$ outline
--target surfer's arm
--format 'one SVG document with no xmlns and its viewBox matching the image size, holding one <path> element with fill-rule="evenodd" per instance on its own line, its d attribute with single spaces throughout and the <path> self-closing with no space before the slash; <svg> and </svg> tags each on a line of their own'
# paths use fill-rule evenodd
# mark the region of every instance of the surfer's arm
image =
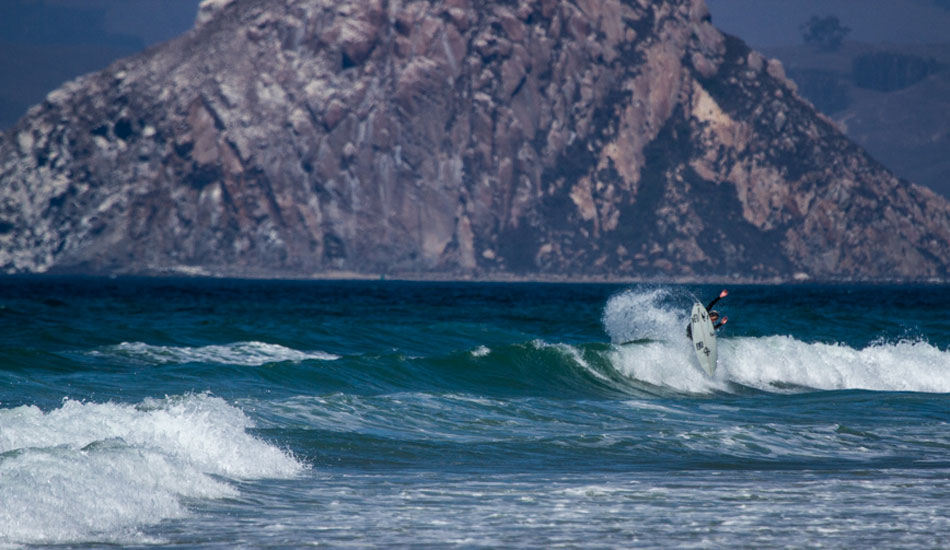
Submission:
<svg viewBox="0 0 950 550">
<path fill-rule="evenodd" d="M 710 311 L 715 304 L 720 300 L 728 295 L 728 291 L 724 289 L 719 295 L 706 306 L 706 311 Z"/>
<path fill-rule="evenodd" d="M 728 319 L 728 317 L 723 317 L 722 320 L 713 327 L 714 329 L 718 329 L 720 328 L 727 323 Z"/>
</svg>

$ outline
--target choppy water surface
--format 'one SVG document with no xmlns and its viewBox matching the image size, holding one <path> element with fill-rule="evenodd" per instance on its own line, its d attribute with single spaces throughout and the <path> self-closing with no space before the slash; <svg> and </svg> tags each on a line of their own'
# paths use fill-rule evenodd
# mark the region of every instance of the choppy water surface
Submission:
<svg viewBox="0 0 950 550">
<path fill-rule="evenodd" d="M 720 364 L 714 379 L 701 374 L 685 337 L 686 315 L 694 295 L 707 302 L 720 287 L 586 285 L 55 279 L 0 279 L 0 547 L 196 547 L 629 548 L 810 547 L 944 548 L 950 532 L 946 507 L 950 493 L 950 287 L 735 287 L 718 308 L 731 319 L 720 335 Z"/>
</svg>

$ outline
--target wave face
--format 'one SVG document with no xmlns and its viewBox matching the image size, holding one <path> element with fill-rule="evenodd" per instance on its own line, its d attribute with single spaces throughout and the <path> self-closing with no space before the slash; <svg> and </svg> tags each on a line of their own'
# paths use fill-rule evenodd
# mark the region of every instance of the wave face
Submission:
<svg viewBox="0 0 950 550">
<path fill-rule="evenodd" d="M 623 547 L 635 539 L 650 548 L 683 547 L 701 540 L 720 547 L 863 547 L 870 541 L 903 548 L 937 548 L 950 532 L 939 513 L 948 493 L 947 405 L 950 394 L 950 289 L 943 287 L 737 287 L 716 307 L 731 319 L 720 332 L 717 376 L 704 376 L 685 337 L 687 311 L 694 300 L 707 301 L 719 287 L 493 284 L 38 279 L 0 280 L 0 549 L 37 545 L 297 548 L 314 543 L 327 547 Z M 880 498 L 899 511 L 902 531 L 894 532 L 894 515 L 879 513 Z"/>
</svg>

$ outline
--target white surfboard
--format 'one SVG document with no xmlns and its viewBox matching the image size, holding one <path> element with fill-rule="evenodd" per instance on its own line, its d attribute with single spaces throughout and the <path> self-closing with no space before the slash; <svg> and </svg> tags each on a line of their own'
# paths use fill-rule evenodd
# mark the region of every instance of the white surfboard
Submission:
<svg viewBox="0 0 950 550">
<path fill-rule="evenodd" d="M 716 333 L 707 311 L 701 303 L 696 302 L 692 308 L 690 320 L 693 348 L 700 365 L 709 376 L 714 376 L 717 361 L 717 348 Z"/>
</svg>

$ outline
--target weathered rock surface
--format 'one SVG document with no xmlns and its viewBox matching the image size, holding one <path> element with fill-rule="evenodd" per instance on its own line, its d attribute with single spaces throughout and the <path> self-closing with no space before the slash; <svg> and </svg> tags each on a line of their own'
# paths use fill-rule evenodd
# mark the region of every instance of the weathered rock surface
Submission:
<svg viewBox="0 0 950 550">
<path fill-rule="evenodd" d="M 950 251 L 950 205 L 932 192 L 893 177 L 800 98 L 780 66 L 713 28 L 702 0 L 534 0 L 483 2 L 464 0 L 288 0 L 217 0 L 204 2 L 195 30 L 171 42 L 63 86 L 0 139 L 0 269 L 9 272 L 157 273 L 175 271 L 224 275 L 322 275 L 340 273 L 467 277 L 527 276 L 688 277 L 903 279 L 947 278 Z"/>
</svg>

